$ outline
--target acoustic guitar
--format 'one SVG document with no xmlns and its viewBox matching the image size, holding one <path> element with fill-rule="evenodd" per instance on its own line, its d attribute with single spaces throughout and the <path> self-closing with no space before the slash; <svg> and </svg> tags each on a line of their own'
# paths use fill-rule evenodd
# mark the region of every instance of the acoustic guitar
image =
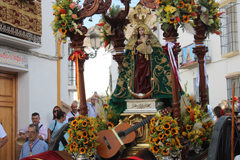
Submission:
<svg viewBox="0 0 240 160">
<path fill-rule="evenodd" d="M 98 132 L 97 137 L 98 135 L 97 143 L 99 143 L 101 144 L 97 146 L 97 152 L 99 156 L 103 158 L 108 159 L 112 157 L 118 153 L 118 151 L 124 148 L 124 144 L 127 144 L 133 142 L 136 137 L 135 132 L 132 132 L 136 130 L 147 123 L 149 123 L 152 117 L 154 117 L 154 115 L 153 115 L 142 121 L 133 126 L 127 123 L 122 123 L 118 125 L 115 129 L 109 130 L 105 130 Z M 168 107 L 164 109 L 158 112 L 163 115 L 166 115 L 172 112 L 172 108 Z"/>
</svg>

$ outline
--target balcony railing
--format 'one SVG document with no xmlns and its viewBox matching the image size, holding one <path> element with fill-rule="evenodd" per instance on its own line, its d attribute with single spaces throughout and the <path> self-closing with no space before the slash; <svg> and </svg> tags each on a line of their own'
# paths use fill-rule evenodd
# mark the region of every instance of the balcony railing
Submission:
<svg viewBox="0 0 240 160">
<path fill-rule="evenodd" d="M 1 42 L 10 43 L 15 43 L 10 45 L 18 45 L 16 39 L 20 39 L 25 41 L 29 45 L 25 48 L 36 48 L 40 46 L 41 46 L 42 24 L 42 18 L 41 1 L 37 0 L 38 1 L 20 0 L 13 0 L 9 1 L 0 1 L 0 34 L 3 36 L 0 36 L 0 40 Z M 32 47 L 28 47 L 33 43 Z"/>
</svg>

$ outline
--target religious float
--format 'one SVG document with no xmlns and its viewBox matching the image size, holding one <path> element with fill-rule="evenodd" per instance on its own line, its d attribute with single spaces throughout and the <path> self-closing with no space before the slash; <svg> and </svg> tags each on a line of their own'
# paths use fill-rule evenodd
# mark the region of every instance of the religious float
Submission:
<svg viewBox="0 0 240 160">
<path fill-rule="evenodd" d="M 204 63 L 204 57 L 207 50 L 202 41 L 211 33 L 221 34 L 220 29 L 221 25 L 220 21 L 219 4 L 212 0 L 140 0 L 133 12 L 129 13 L 130 0 L 120 0 L 126 7 L 113 13 L 112 8 L 107 12 L 113 0 L 85 0 L 82 9 L 77 2 L 70 0 L 56 0 L 53 7 L 55 17 L 52 26 L 56 40 L 64 42 L 66 37 L 70 37 L 74 51 L 68 58 L 76 64 L 77 89 L 80 102 L 80 116 L 76 117 L 70 124 L 65 124 L 58 132 L 51 142 L 49 149 L 55 151 L 60 141 L 65 144 L 65 148 L 69 155 L 69 159 L 116 159 L 133 156 L 132 159 L 196 159 L 207 159 L 211 160 L 220 159 L 230 159 L 232 151 L 232 156 L 239 154 L 239 144 L 237 130 L 233 120 L 229 117 L 222 117 L 215 126 L 209 115 L 207 104 L 207 95 L 205 87 L 201 87 L 201 104 L 197 104 L 194 97 L 183 91 L 179 81 L 180 77 L 178 71 L 178 54 L 181 50 L 181 46 L 177 41 L 179 27 L 193 35 L 195 44 L 193 51 L 198 58 L 200 78 L 200 86 L 206 86 Z M 105 46 L 112 44 L 116 53 L 112 58 L 118 62 L 119 74 L 116 89 L 108 99 L 106 104 L 102 103 L 102 115 L 97 119 L 87 117 L 87 109 L 85 93 L 83 67 L 85 60 L 88 60 L 89 55 L 85 53 L 83 41 L 87 32 L 87 28 L 83 26 L 83 21 L 86 17 L 90 17 L 95 14 L 103 14 L 101 22 L 97 24 L 100 28 Z M 156 22 L 160 23 L 166 43 L 162 46 L 147 24 L 150 17 L 151 10 L 156 12 Z M 130 23 L 133 28 L 133 33 L 125 44 L 125 26 Z M 67 141 L 64 136 L 66 131 L 69 135 Z M 232 136 L 226 129 L 233 129 Z M 234 139 L 233 144 L 231 150 L 230 139 Z M 225 136 L 230 137 L 227 141 Z"/>
</svg>

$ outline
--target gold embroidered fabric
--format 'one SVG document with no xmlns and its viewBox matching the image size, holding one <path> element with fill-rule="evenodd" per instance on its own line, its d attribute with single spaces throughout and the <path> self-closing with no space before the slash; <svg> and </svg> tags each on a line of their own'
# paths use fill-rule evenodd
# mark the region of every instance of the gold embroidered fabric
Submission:
<svg viewBox="0 0 240 160">
<path fill-rule="evenodd" d="M 5 23 L 17 28 L 19 28 L 37 35 L 42 35 L 42 18 L 41 3 L 36 1 L 21 2 L 17 0 L 1 0 L 0 3 L 0 22 Z"/>
</svg>

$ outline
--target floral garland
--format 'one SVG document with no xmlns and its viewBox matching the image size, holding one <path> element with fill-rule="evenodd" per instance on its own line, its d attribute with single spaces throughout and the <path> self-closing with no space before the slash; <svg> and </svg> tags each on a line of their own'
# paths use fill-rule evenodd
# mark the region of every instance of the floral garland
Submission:
<svg viewBox="0 0 240 160">
<path fill-rule="evenodd" d="M 65 150 L 67 150 L 69 154 L 86 154 L 88 157 L 92 155 L 96 149 L 97 145 L 98 145 L 96 142 L 97 136 L 97 132 L 96 127 L 97 129 L 97 124 L 95 123 L 94 118 L 87 118 L 86 116 L 82 116 L 80 115 L 76 117 L 75 118 L 72 122 L 71 121 L 70 127 L 67 132 L 69 134 L 68 143 L 65 147 Z"/>
<path fill-rule="evenodd" d="M 202 107 L 196 103 L 196 99 L 195 101 L 191 96 L 187 95 L 182 95 L 185 97 L 185 101 L 187 101 L 182 103 L 186 103 L 187 107 L 184 108 L 186 109 L 182 109 L 181 114 L 183 125 L 182 131 L 183 130 L 182 134 L 184 137 L 184 138 L 189 140 L 189 142 L 197 146 L 202 146 L 205 142 L 205 144 L 209 144 L 211 139 L 212 131 L 213 131 L 214 123 L 210 116 L 208 118 L 209 112 L 204 112 L 204 108 L 200 108 Z"/>
<path fill-rule="evenodd" d="M 156 0 L 157 5 L 156 6 L 156 13 L 157 19 L 156 21 L 162 24 L 162 27 L 164 31 L 166 31 L 169 25 L 172 24 L 175 26 L 175 30 L 180 24 L 180 27 L 184 28 L 187 32 L 194 34 L 195 34 L 195 32 L 192 26 L 194 26 L 193 19 L 194 18 L 196 18 L 197 14 L 194 12 L 198 11 L 196 10 L 196 6 L 193 0 Z"/>
<path fill-rule="evenodd" d="M 207 1 L 203 0 L 198 0 L 199 4 L 201 7 L 202 12 L 200 16 L 200 20 L 201 19 L 203 23 L 207 25 L 207 31 L 206 35 L 208 36 L 211 32 L 212 34 L 214 33 L 218 35 L 222 34 L 221 33 L 220 28 L 221 28 L 221 24 L 220 19 L 222 17 L 218 17 L 222 14 L 227 12 L 223 12 L 219 13 L 219 3 L 215 2 L 215 0 L 211 0 Z"/>
<path fill-rule="evenodd" d="M 160 160 L 163 155 L 168 155 L 172 153 L 173 152 L 179 151 L 179 148 L 181 148 L 181 144 L 179 138 L 179 129 L 177 121 L 170 116 L 171 115 L 165 116 L 161 116 L 161 114 L 157 113 L 156 112 L 155 117 L 152 118 L 149 125 L 149 148 L 152 153 L 159 155 L 160 158 Z"/>
<path fill-rule="evenodd" d="M 117 125 L 119 123 L 120 115 L 119 113 L 116 113 L 114 109 L 110 106 L 109 101 L 109 96 L 107 92 L 108 90 L 107 88 L 106 93 L 106 102 L 105 104 L 102 98 L 100 99 L 103 107 L 102 110 L 102 114 L 101 112 L 102 116 L 99 118 L 98 119 L 98 124 L 99 124 L 97 128 L 98 132 L 102 130 L 110 129 Z"/>
<path fill-rule="evenodd" d="M 96 24 L 100 27 L 99 30 L 102 35 L 101 38 L 102 39 L 101 44 L 104 43 L 104 47 L 106 48 L 107 46 L 112 47 L 110 46 L 114 44 L 114 42 L 112 40 L 111 31 L 111 27 L 106 21 L 104 17 L 103 15 L 102 18 L 100 21 L 100 23 Z M 118 5 L 113 5 L 113 6 L 109 8 L 109 13 L 106 14 L 112 18 L 121 11 L 120 6 Z M 124 29 L 126 27 L 125 25 Z"/>
<path fill-rule="evenodd" d="M 79 29 L 81 26 L 81 24 L 77 24 L 74 22 L 80 19 L 77 15 L 81 8 L 81 5 L 79 5 L 80 0 L 78 0 L 75 2 L 72 1 L 74 0 L 56 0 L 53 4 L 52 9 L 53 7 L 53 14 L 55 17 L 51 24 L 55 37 L 58 40 L 62 40 L 64 44 L 65 42 L 66 44 L 66 37 L 69 37 L 69 33 L 74 31 L 80 33 L 78 34 L 82 34 L 82 33 Z"/>
</svg>

